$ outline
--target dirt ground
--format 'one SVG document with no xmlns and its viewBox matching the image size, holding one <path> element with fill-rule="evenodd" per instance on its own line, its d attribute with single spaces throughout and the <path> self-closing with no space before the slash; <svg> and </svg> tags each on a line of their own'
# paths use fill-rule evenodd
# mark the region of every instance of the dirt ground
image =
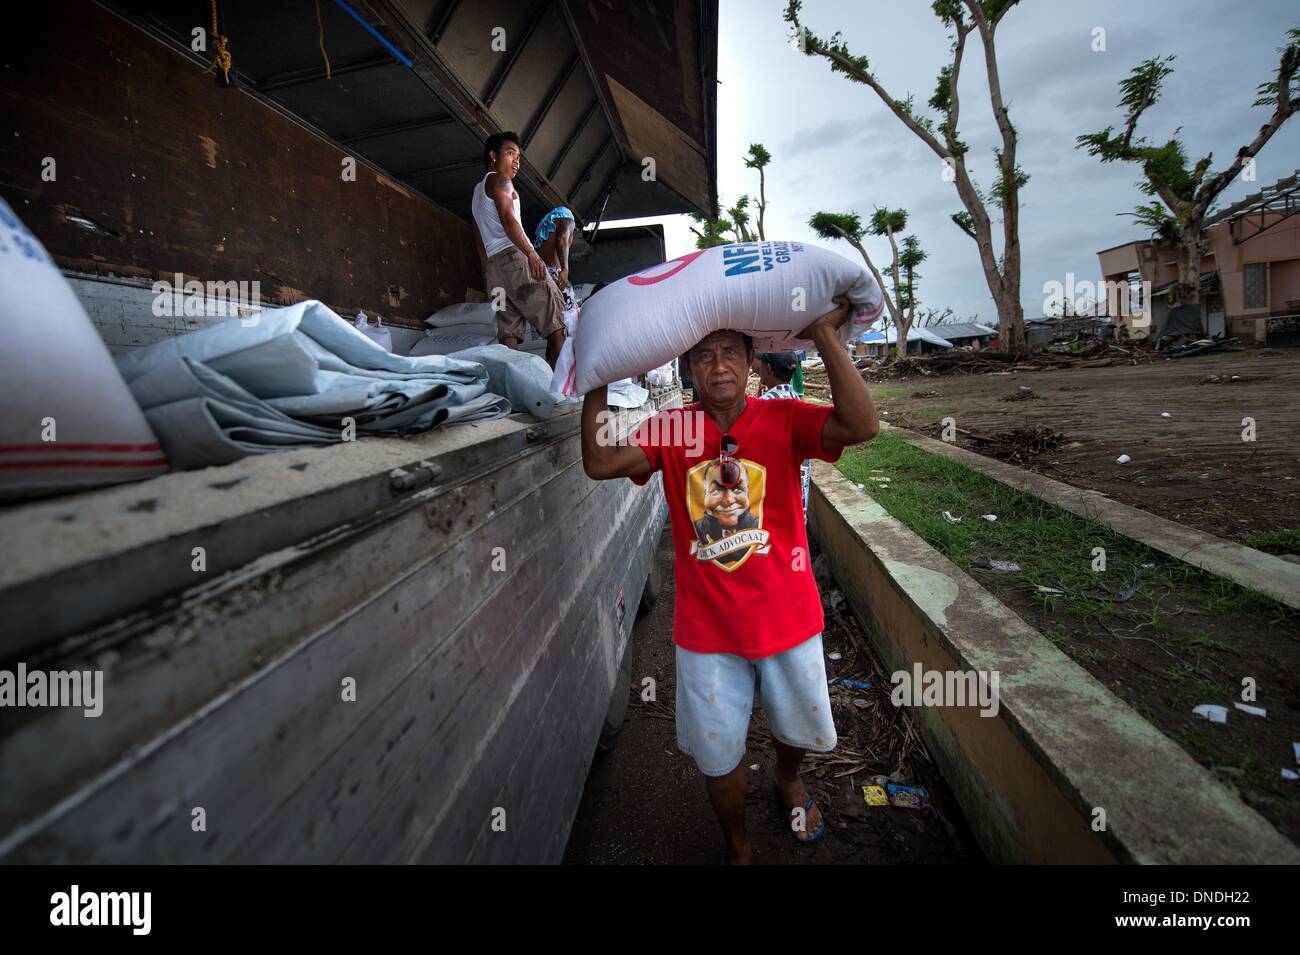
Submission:
<svg viewBox="0 0 1300 955">
<path fill-rule="evenodd" d="M 952 415 L 958 428 L 984 435 L 1048 426 L 1065 437 L 1060 447 L 1015 463 L 1070 484 L 1097 490 L 1125 503 L 1227 538 L 1300 526 L 1300 349 L 1222 353 L 1147 364 L 954 376 L 917 376 L 870 385 L 885 420 L 938 437 L 941 417 Z M 987 454 L 988 446 L 959 433 L 957 444 Z M 1244 417 L 1255 419 L 1255 442 L 1242 441 Z M 1122 453 L 1133 459 L 1123 466 L 1115 462 Z M 1021 386 L 1031 388 L 1033 397 L 1021 398 Z M 809 375 L 809 381 L 824 381 L 824 373 Z"/>
<path fill-rule="evenodd" d="M 832 581 L 821 580 L 827 624 L 824 640 L 827 653 L 840 652 L 841 660 L 827 662 L 828 675 L 868 679 L 872 690 L 831 689 L 839 743 L 836 753 L 805 766 L 804 779 L 827 820 L 827 834 L 815 847 L 796 844 L 779 804 L 773 776 L 774 760 L 760 706 L 755 706 L 746 755 L 749 772 L 748 820 L 756 864 L 977 863 L 984 859 L 952 795 L 898 719 L 898 713 L 888 702 L 888 682 L 873 659 L 869 659 L 853 619 L 836 611 L 842 607 Z M 595 757 L 564 859 L 573 864 L 718 864 L 723 839 L 706 796 L 704 781 L 691 758 L 677 751 L 672 713 L 675 692 L 672 623 L 674 599 L 671 536 L 667 527 L 658 552 L 664 568 L 664 586 L 655 608 L 636 623 L 633 635 L 632 705 L 614 750 Z M 900 771 L 907 783 L 925 785 L 936 808 L 922 811 L 891 807 L 867 807 L 861 789 L 876 774 Z M 642 703 L 638 694 L 645 676 L 656 680 L 656 703 Z M 884 730 L 882 720 L 895 724 Z"/>
</svg>

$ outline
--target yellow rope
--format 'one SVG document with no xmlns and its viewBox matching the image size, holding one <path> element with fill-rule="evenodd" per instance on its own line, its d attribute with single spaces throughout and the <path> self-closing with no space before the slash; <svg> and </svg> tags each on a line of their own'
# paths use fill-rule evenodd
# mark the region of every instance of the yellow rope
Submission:
<svg viewBox="0 0 1300 955">
<path fill-rule="evenodd" d="M 320 0 L 316 0 L 316 16 L 318 24 L 320 50 L 324 59 L 327 78 L 331 78 L 331 68 L 329 59 L 324 45 L 323 26 L 320 8 Z"/>
<path fill-rule="evenodd" d="M 233 63 L 232 56 L 228 48 L 228 38 L 220 34 L 218 30 L 218 15 L 217 0 L 211 0 L 212 25 L 211 34 L 215 46 L 214 59 L 204 71 L 205 74 L 219 68 L 222 72 L 225 84 L 230 85 L 230 73 Z"/>
</svg>

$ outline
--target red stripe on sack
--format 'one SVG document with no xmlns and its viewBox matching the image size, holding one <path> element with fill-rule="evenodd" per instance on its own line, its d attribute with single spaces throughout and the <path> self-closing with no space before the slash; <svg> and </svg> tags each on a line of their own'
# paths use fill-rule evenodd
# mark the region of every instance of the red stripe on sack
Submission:
<svg viewBox="0 0 1300 955">
<path fill-rule="evenodd" d="M 133 453 L 162 451 L 159 443 L 134 445 L 122 444 L 64 443 L 48 442 L 37 444 L 16 444 L 0 445 L 0 453 L 85 451 L 102 452 L 126 452 Z"/>
<path fill-rule="evenodd" d="M 70 459 L 18 461 L 0 462 L 0 469 L 64 468 L 85 467 L 146 468 L 160 466 L 168 466 L 168 461 L 163 458 L 136 461 L 122 460 Z"/>
</svg>

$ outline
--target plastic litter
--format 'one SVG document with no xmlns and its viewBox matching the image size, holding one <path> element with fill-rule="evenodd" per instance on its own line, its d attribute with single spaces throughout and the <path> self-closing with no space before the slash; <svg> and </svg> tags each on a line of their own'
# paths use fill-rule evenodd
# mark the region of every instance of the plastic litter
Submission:
<svg viewBox="0 0 1300 955">
<path fill-rule="evenodd" d="M 891 803 L 885 789 L 878 785 L 865 785 L 862 787 L 865 803 L 870 806 L 886 806 Z"/>
<path fill-rule="evenodd" d="M 838 652 L 833 652 L 828 655 L 829 659 L 833 661 L 838 661 L 842 659 L 842 655 Z"/>
<path fill-rule="evenodd" d="M 1166 412 L 1162 412 L 1161 415 L 1162 418 L 1171 418 L 1172 416 L 1170 413 Z"/>
<path fill-rule="evenodd" d="M 929 803 L 928 794 L 925 788 L 920 786 L 912 786 L 890 783 L 886 788 L 890 802 L 894 807 L 920 810 L 925 808 Z"/>
<path fill-rule="evenodd" d="M 995 514 L 985 514 L 980 517 L 987 522 L 992 523 L 996 522 L 998 520 L 998 516 Z"/>
<path fill-rule="evenodd" d="M 1227 708 L 1222 706 L 1211 704 L 1203 704 L 1195 707 L 1192 711 L 1194 715 L 1202 716 L 1211 721 L 1217 723 L 1226 724 L 1227 718 Z"/>
<path fill-rule="evenodd" d="M 1007 573 L 1017 573 L 1021 571 L 1021 566 L 1017 563 L 1012 561 L 996 560 L 990 560 L 990 568 L 998 572 Z"/>
<path fill-rule="evenodd" d="M 1254 716 L 1266 718 L 1266 709 L 1234 701 L 1234 705 L 1237 709 Z"/>
<path fill-rule="evenodd" d="M 354 324 L 356 328 L 387 351 L 392 353 L 393 349 L 390 331 L 382 325 L 382 318 L 376 315 L 374 327 L 368 323 L 368 319 L 364 311 L 359 311 L 355 318 Z"/>
<path fill-rule="evenodd" d="M 1122 454 L 1116 459 L 1116 463 L 1121 465 L 1129 463 L 1132 460 L 1130 456 L 1126 454 Z"/>
<path fill-rule="evenodd" d="M 1300 779 L 1300 774 L 1298 774 L 1294 771 L 1284 767 L 1281 770 L 1281 775 L 1283 779 L 1294 780 Z"/>
<path fill-rule="evenodd" d="M 833 686 L 838 685 L 861 690 L 870 689 L 872 684 L 866 681 L 842 677 L 828 679 L 828 686 Z"/>
<path fill-rule="evenodd" d="M 962 518 L 954 515 L 949 511 L 946 510 L 942 512 L 942 516 L 949 522 L 954 524 L 958 524 L 962 523 Z"/>
</svg>

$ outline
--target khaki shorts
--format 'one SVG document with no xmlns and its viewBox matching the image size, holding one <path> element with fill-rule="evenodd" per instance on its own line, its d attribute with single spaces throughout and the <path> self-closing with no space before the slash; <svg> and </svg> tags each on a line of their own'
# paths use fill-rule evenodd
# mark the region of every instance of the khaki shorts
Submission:
<svg viewBox="0 0 1300 955">
<path fill-rule="evenodd" d="M 541 282 L 533 280 L 529 271 L 527 258 L 517 249 L 512 246 L 493 255 L 487 260 L 485 274 L 489 303 L 495 300 L 495 288 L 504 289 L 504 308 L 495 313 L 498 341 L 512 337 L 522 341 L 525 333 L 525 318 L 543 339 L 556 331 L 564 329 L 562 295 L 548 273 Z"/>
</svg>

